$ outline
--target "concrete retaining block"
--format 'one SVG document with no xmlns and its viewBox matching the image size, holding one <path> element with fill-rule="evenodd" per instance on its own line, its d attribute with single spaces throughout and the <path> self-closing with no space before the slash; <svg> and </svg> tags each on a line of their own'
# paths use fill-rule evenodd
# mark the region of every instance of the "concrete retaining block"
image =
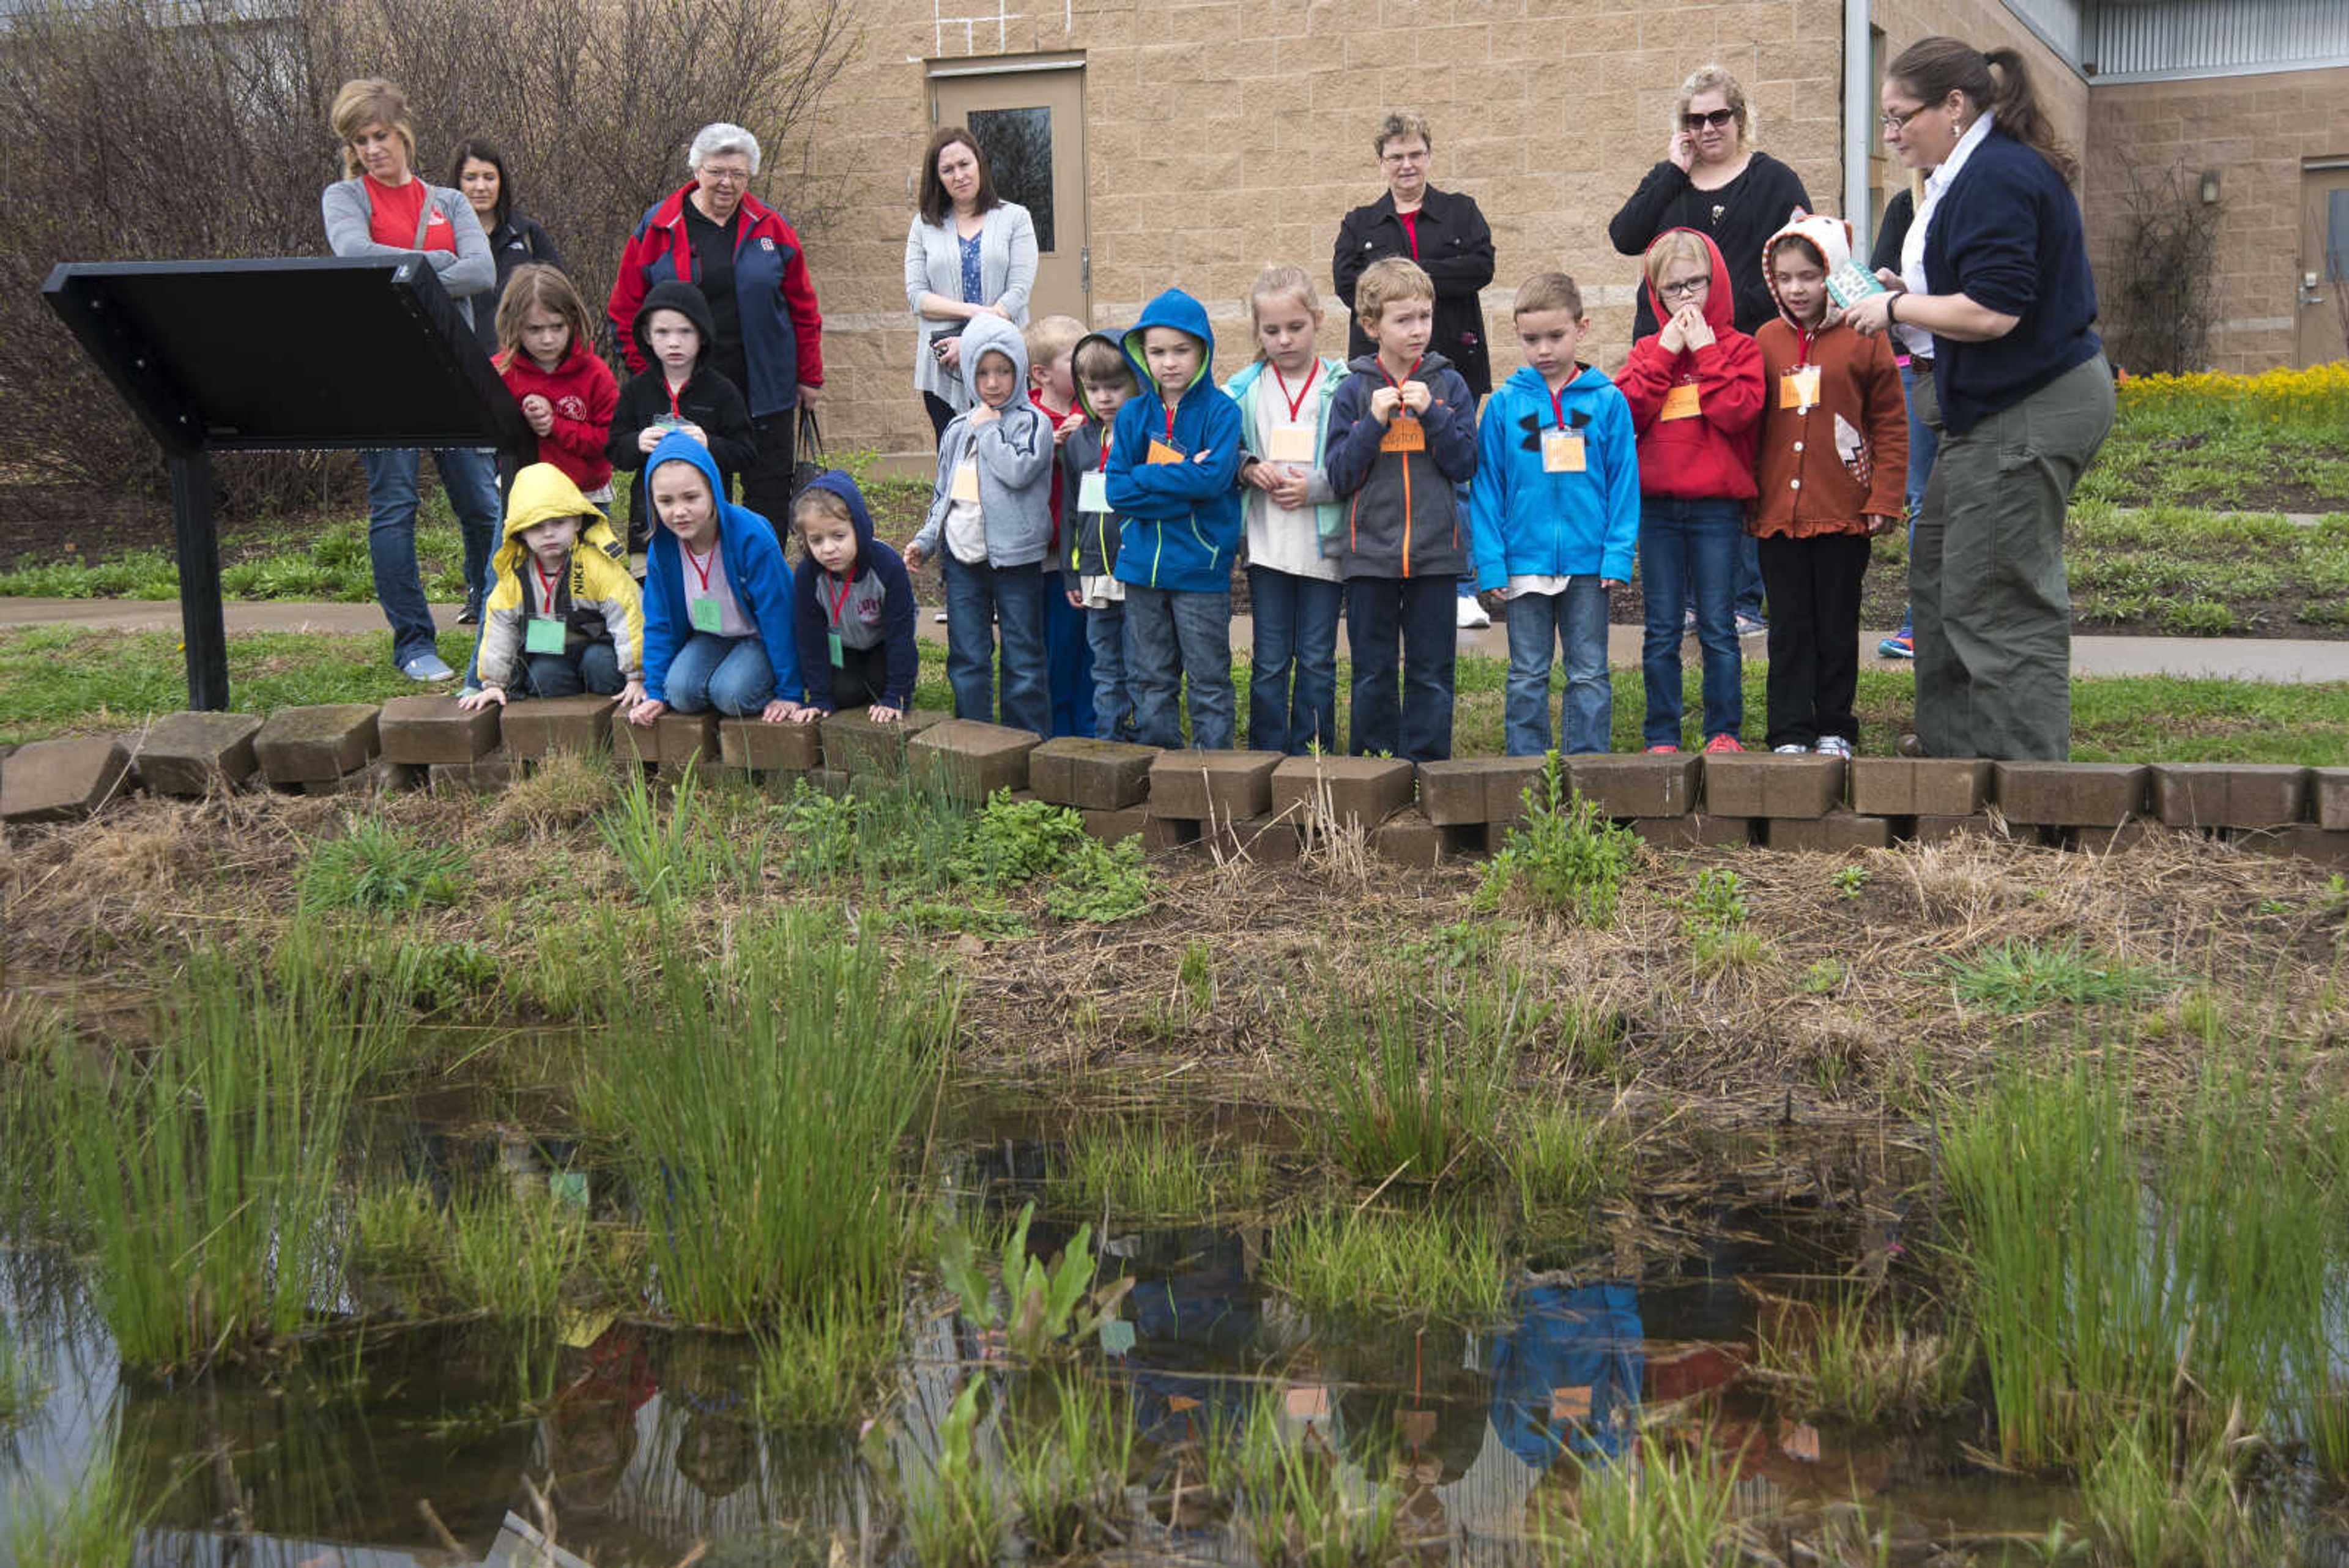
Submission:
<svg viewBox="0 0 2349 1568">
<path fill-rule="evenodd" d="M 905 770 L 905 748 L 910 739 L 946 719 L 946 714 L 929 711 L 908 710 L 895 722 L 874 722 L 863 710 L 833 713 L 821 721 L 821 737 L 826 765 L 833 771 L 857 775 L 903 776 Z"/>
<path fill-rule="evenodd" d="M 660 734 L 658 720 L 648 725 L 637 725 L 629 719 L 626 712 L 616 708 L 610 711 L 606 727 L 615 763 L 624 770 L 636 769 L 640 771 L 657 766 L 660 760 Z"/>
<path fill-rule="evenodd" d="M 2247 847 L 2263 853 L 2303 858 L 2330 867 L 2349 868 L 2349 830 L 2328 829 L 2313 823 L 2294 824 L 2271 830 L 2245 832 L 2239 840 Z"/>
<path fill-rule="evenodd" d="M 759 719 L 727 718 L 719 723 L 719 762 L 726 767 L 759 774 L 802 774 L 823 765 L 821 730 L 816 722 L 769 724 Z"/>
<path fill-rule="evenodd" d="M 2318 826 L 2329 831 L 2349 831 L 2349 767 L 2309 769 L 2310 815 Z"/>
<path fill-rule="evenodd" d="M 430 764 L 428 769 L 428 787 L 434 795 L 491 793 L 504 788 L 513 778 L 516 766 L 502 746 L 470 762 Z"/>
<path fill-rule="evenodd" d="M 1565 763 L 1573 791 L 1592 800 L 1606 815 L 1619 818 L 1657 818 L 1686 815 L 1697 809 L 1702 768 L 1697 753 L 1662 754 L 1577 755 Z"/>
<path fill-rule="evenodd" d="M 65 821 L 84 818 L 102 807 L 128 784 L 131 753 L 119 738 L 109 735 L 34 742 L 16 748 L 0 766 L 0 818 L 14 822 Z"/>
<path fill-rule="evenodd" d="M 1371 852 L 1394 864 L 1432 868 L 1439 864 L 1443 857 L 1442 831 L 1417 809 L 1402 812 L 1375 828 L 1369 836 Z"/>
<path fill-rule="evenodd" d="M 1229 857 L 1238 856 L 1258 865 L 1290 864 L 1299 857 L 1301 846 L 1298 829 L 1289 820 L 1274 815 L 1234 822 L 1220 822 L 1203 831 L 1198 846 Z"/>
<path fill-rule="evenodd" d="M 720 762 L 718 730 L 720 716 L 711 710 L 694 714 L 664 711 L 654 725 L 661 776 L 673 780 L 683 777 L 689 767 L 698 775 Z"/>
<path fill-rule="evenodd" d="M 1034 732 L 976 721 L 957 719 L 941 722 L 910 737 L 906 743 L 906 769 L 909 779 L 917 785 L 939 790 L 957 799 L 981 803 L 998 790 L 1026 791 L 1030 783 L 1030 756 L 1043 741 Z"/>
<path fill-rule="evenodd" d="M 378 706 L 363 702 L 294 706 L 270 714 L 254 739 L 255 755 L 263 774 L 273 784 L 293 786 L 314 782 L 336 783 L 375 757 L 378 749 Z"/>
<path fill-rule="evenodd" d="M 616 697 L 584 694 L 571 697 L 508 702 L 499 716 L 500 739 L 509 758 L 516 763 L 535 763 L 558 751 L 591 756 L 609 749 L 616 732 L 611 726 L 619 703 Z"/>
<path fill-rule="evenodd" d="M 250 714 L 190 711 L 167 715 L 154 722 L 138 740 L 133 763 L 142 786 L 154 794 L 200 798 L 217 788 L 232 788 L 251 779 L 258 765 L 253 741 L 264 724 L 263 718 Z"/>
<path fill-rule="evenodd" d="M 2033 762 L 1997 762 L 1993 767 L 1992 794 L 2001 812 L 2010 823 L 2041 826 L 2114 826 L 2146 811 L 2147 769 L 2144 764 Z"/>
<path fill-rule="evenodd" d="M 1792 852 L 1816 852 L 1849 856 L 1863 849 L 1889 847 L 1893 840 L 1893 822 L 1888 817 L 1859 815 L 1839 806 L 1817 817 L 1777 817 L 1765 820 L 1763 826 L 1768 848 Z"/>
<path fill-rule="evenodd" d="M 1979 812 L 1989 795 L 1992 763 L 1981 759 L 1916 759 L 1894 757 L 1852 758 L 1847 765 L 1851 808 L 1858 815 L 1889 816 L 1966 816 Z"/>
<path fill-rule="evenodd" d="M 1754 818 L 1722 815 L 1707 813 L 1676 816 L 1629 818 L 1621 822 L 1647 843 L 1658 847 L 1682 849 L 1726 846 L 1734 847 L 1751 846 L 1756 835 Z"/>
<path fill-rule="evenodd" d="M 459 707 L 454 696 L 419 695 L 392 699 L 383 705 L 378 719 L 380 754 L 393 763 L 417 764 L 471 763 L 499 744 L 500 708 L 494 703 L 471 711 Z"/>
<path fill-rule="evenodd" d="M 2168 829 L 2143 818 L 2108 826 L 2080 826 L 2068 831 L 2068 842 L 2060 846 L 2091 853 L 2106 854 L 2132 847 Z"/>
<path fill-rule="evenodd" d="M 1495 759 L 1462 758 L 1418 763 L 1417 781 L 1420 809 L 1438 826 L 1486 822 L 1486 776 Z"/>
<path fill-rule="evenodd" d="M 1979 813 L 1961 815 L 1919 813 L 1912 819 L 1911 835 L 1919 843 L 1938 844 L 1970 836 L 2002 839 L 2007 836 L 1992 817 Z"/>
<path fill-rule="evenodd" d="M 1400 759 L 1311 755 L 1285 757 L 1271 774 L 1270 807 L 1299 827 L 1321 823 L 1322 802 L 1327 801 L 1329 820 L 1340 827 L 1372 828 L 1413 803 L 1416 780 L 1414 765 Z"/>
<path fill-rule="evenodd" d="M 1112 846 L 1146 832 L 1149 819 L 1146 811 L 1138 805 L 1112 809 L 1079 809 L 1084 831 L 1090 836 Z"/>
<path fill-rule="evenodd" d="M 1148 810 L 1155 816 L 1198 821 L 1238 821 L 1267 815 L 1271 809 L 1271 776 L 1284 757 L 1275 752 L 1184 750 L 1162 752 L 1151 767 Z"/>
<path fill-rule="evenodd" d="M 1088 811 L 1115 811 L 1140 805 L 1148 795 L 1152 766 L 1162 753 L 1158 748 L 1082 737 L 1058 737 L 1043 742 L 1029 754 L 1030 784 L 1043 800 Z"/>
<path fill-rule="evenodd" d="M 2276 827 L 2298 822 L 2305 814 L 2309 770 L 2300 767 L 2273 764 L 2157 763 L 2151 769 L 2151 804 L 2155 815 L 2170 826 Z"/>
<path fill-rule="evenodd" d="M 1145 851 L 1155 852 L 1179 849 L 1199 843 L 1202 834 L 1202 825 L 1200 819 L 1163 816 L 1145 811 L 1143 841 Z"/>
<path fill-rule="evenodd" d="M 1830 754 L 1704 753 L 1702 773 L 1704 808 L 1709 813 L 1733 816 L 1810 819 L 1821 817 L 1841 802 L 1844 782 L 1844 760 Z"/>
</svg>

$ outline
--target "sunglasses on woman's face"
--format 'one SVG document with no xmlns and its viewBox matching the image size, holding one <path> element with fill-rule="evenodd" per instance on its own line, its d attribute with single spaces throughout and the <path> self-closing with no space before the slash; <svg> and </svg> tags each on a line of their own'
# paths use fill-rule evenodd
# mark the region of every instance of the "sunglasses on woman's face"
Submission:
<svg viewBox="0 0 2349 1568">
<path fill-rule="evenodd" d="M 1692 132 L 1710 126 L 1714 129 L 1723 129 L 1733 122 L 1736 117 L 1735 109 L 1724 108 L 1703 113 L 1691 112 L 1682 114 L 1682 121 L 1685 129 Z"/>
</svg>

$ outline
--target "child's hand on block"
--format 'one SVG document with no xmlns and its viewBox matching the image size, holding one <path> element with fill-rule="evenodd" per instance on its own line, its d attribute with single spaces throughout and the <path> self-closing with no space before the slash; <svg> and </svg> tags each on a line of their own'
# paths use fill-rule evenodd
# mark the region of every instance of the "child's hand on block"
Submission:
<svg viewBox="0 0 2349 1568">
<path fill-rule="evenodd" d="M 508 700 L 503 688 L 494 685 L 484 685 L 479 691 L 457 697 L 457 704 L 461 711 L 478 711 L 493 703 L 502 707 Z"/>
<path fill-rule="evenodd" d="M 902 711 L 896 708 L 875 702 L 868 708 L 867 717 L 873 722 L 878 723 L 895 723 L 902 719 Z"/>
<path fill-rule="evenodd" d="M 630 722 L 639 727 L 649 727 L 667 710 L 664 701 L 647 698 L 630 709 L 627 715 Z"/>
<path fill-rule="evenodd" d="M 645 691 L 640 680 L 631 680 L 625 686 L 618 699 L 621 708 L 632 711 L 645 700 Z"/>
<path fill-rule="evenodd" d="M 794 719 L 801 710 L 801 704 L 780 697 L 770 701 L 761 714 L 762 722 L 771 724 L 783 722 Z"/>
<path fill-rule="evenodd" d="M 1371 395 L 1368 405 L 1369 415 L 1383 426 L 1391 421 L 1401 404 L 1401 395 L 1394 387 L 1390 386 L 1376 389 Z"/>
<path fill-rule="evenodd" d="M 828 711 L 811 705 L 802 705 L 792 717 L 792 722 L 804 724 L 817 722 L 828 715 Z"/>
</svg>

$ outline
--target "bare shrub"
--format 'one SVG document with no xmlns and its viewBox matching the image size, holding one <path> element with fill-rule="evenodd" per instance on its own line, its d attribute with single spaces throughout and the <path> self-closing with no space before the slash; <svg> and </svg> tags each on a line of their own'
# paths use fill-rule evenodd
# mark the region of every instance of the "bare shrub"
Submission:
<svg viewBox="0 0 2349 1568">
<path fill-rule="evenodd" d="M 415 112 L 419 174 L 445 183 L 451 148 L 466 135 L 489 136 L 507 151 L 520 209 L 545 224 L 591 302 L 607 295 L 621 246 L 646 208 L 685 181 L 684 147 L 700 125 L 724 119 L 749 127 L 766 149 L 761 192 L 799 221 L 809 216 L 785 171 L 805 168 L 815 105 L 858 45 L 847 0 L 46 0 L 15 12 L 0 33 L 0 385 L 12 409 L 12 477 L 161 494 L 161 466 L 151 442 L 40 300 L 39 285 L 59 261 L 324 254 L 319 192 L 342 171 L 326 107 L 344 79 L 383 75 L 404 87 Z M 300 508 L 349 494 L 357 466 L 349 458 L 243 456 L 218 465 L 232 504 Z M 332 323 L 256 323 L 256 333 L 281 335 L 331 353 Z M 340 373 L 329 357 L 315 373 Z"/>
<path fill-rule="evenodd" d="M 2207 368 L 2217 237 L 2224 219 L 2224 203 L 2201 201 L 2199 174 L 2189 174 L 2183 161 L 2154 170 L 2124 156 L 2127 182 L 2121 220 L 2113 234 L 2104 290 L 2116 361 L 2131 372 L 2179 374 Z"/>
</svg>

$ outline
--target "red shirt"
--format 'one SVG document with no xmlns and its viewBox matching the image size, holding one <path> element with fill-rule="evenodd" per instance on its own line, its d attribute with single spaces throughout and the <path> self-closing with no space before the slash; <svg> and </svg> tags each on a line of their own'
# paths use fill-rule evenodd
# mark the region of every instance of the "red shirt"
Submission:
<svg viewBox="0 0 2349 1568">
<path fill-rule="evenodd" d="M 1398 212 L 1396 215 L 1405 231 L 1412 258 L 1416 261 L 1419 254 L 1416 232 L 1417 209 L 1410 212 Z"/>
<path fill-rule="evenodd" d="M 369 237 L 378 244 L 403 250 L 445 251 L 454 254 L 456 248 L 453 231 L 445 215 L 436 207 L 425 215 L 429 189 L 424 180 L 413 178 L 399 187 L 383 184 L 369 174 L 364 183 L 370 207 Z M 426 217 L 427 225 L 421 245 L 417 241 L 419 217 Z"/>
<path fill-rule="evenodd" d="M 1049 508 L 1052 528 L 1050 545 L 1057 557 L 1060 541 L 1062 512 L 1062 483 L 1061 464 L 1056 461 L 1051 467 L 1049 492 Z M 1031 389 L 1030 400 L 1037 409 L 1055 428 L 1072 412 L 1072 409 L 1057 409 L 1045 400 L 1040 390 Z"/>
</svg>

